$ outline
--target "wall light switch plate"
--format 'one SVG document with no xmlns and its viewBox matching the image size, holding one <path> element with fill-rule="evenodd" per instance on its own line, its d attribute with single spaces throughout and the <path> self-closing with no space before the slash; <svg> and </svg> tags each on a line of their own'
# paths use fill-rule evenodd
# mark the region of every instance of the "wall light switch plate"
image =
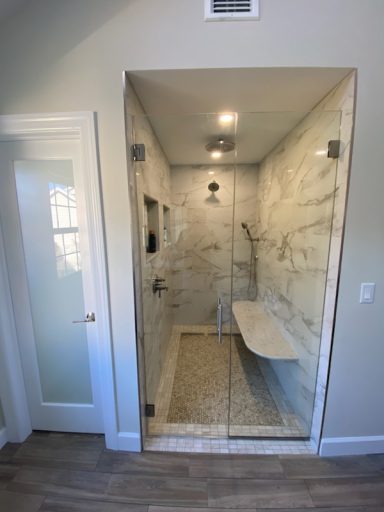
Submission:
<svg viewBox="0 0 384 512">
<path fill-rule="evenodd" d="M 374 302 L 375 288 L 375 283 L 361 283 L 360 296 L 360 303 L 365 304 L 370 304 Z"/>
</svg>

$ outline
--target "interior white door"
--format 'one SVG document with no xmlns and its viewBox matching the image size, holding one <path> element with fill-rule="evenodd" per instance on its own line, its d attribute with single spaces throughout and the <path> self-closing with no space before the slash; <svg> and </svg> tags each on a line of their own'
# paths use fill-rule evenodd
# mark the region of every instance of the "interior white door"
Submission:
<svg viewBox="0 0 384 512">
<path fill-rule="evenodd" d="M 33 429 L 73 432 L 102 433 L 103 428 L 98 357 L 97 313 L 89 242 L 91 234 L 87 212 L 79 140 L 30 140 L 0 143 L 0 217 L 5 246 L 8 271 L 26 390 Z"/>
</svg>

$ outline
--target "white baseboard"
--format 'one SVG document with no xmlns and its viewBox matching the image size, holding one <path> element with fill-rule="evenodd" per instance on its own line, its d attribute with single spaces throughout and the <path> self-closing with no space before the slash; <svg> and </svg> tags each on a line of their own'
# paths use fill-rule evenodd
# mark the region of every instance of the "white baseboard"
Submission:
<svg viewBox="0 0 384 512">
<path fill-rule="evenodd" d="M 118 450 L 136 452 L 142 452 L 141 437 L 139 433 L 126 432 L 118 432 Z"/>
<path fill-rule="evenodd" d="M 310 440 L 310 445 L 311 449 L 315 455 L 319 453 L 319 444 L 318 440 L 315 440 L 315 439 L 311 437 Z"/>
<path fill-rule="evenodd" d="M 8 440 L 6 428 L 4 426 L 1 430 L 0 428 L 0 449 L 6 444 Z"/>
<path fill-rule="evenodd" d="M 323 438 L 321 441 L 319 454 L 322 456 L 356 455 L 360 455 L 376 453 L 384 453 L 384 436 L 369 436 L 365 437 L 356 437 L 334 438 Z"/>
</svg>

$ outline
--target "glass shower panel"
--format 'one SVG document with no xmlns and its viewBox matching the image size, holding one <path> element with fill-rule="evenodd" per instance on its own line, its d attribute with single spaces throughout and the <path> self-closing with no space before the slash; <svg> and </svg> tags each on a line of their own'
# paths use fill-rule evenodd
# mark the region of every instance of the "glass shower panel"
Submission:
<svg viewBox="0 0 384 512">
<path fill-rule="evenodd" d="M 228 143 L 234 143 L 236 134 L 236 116 L 228 116 L 224 123 L 216 113 L 184 116 L 153 116 L 135 115 L 133 119 L 134 143 L 145 145 L 145 161 L 134 162 L 139 232 L 143 326 L 143 349 L 145 364 L 146 403 L 154 406 L 154 416 L 147 420 L 147 434 L 177 433 L 189 435 L 218 434 L 227 435 L 229 402 L 229 373 L 231 306 L 232 242 L 235 161 L 235 152 Z M 219 344 L 218 324 L 221 324 L 222 336 Z M 214 145 L 211 151 L 205 149 L 208 144 Z M 224 144 L 229 151 L 221 151 Z M 221 304 L 221 317 L 217 312 Z"/>
<path fill-rule="evenodd" d="M 229 432 L 233 436 L 270 437 L 309 437 L 314 403 L 329 252 L 336 187 L 337 159 L 327 157 L 329 140 L 339 140 L 340 112 L 314 111 L 310 113 L 273 113 L 239 114 L 237 131 L 236 196 L 234 218 L 233 293 L 232 309 L 234 316 L 231 350 Z"/>
</svg>

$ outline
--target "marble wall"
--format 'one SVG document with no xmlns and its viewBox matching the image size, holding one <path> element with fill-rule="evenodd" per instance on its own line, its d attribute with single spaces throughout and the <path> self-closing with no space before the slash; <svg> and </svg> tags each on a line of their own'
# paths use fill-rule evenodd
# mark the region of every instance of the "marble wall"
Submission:
<svg viewBox="0 0 384 512">
<path fill-rule="evenodd" d="M 341 147 L 337 170 L 334 209 L 330 245 L 322 330 L 315 398 L 311 435 L 311 439 L 316 450 L 318 449 L 320 441 L 322 421 L 325 405 L 325 399 L 329 370 L 335 313 L 337 289 L 341 255 L 344 220 L 347 197 L 354 119 L 355 93 L 355 82 L 356 76 L 354 72 L 347 77 L 317 106 L 315 110 L 339 110 L 341 114 L 340 137 Z"/>
<path fill-rule="evenodd" d="M 141 289 L 142 300 L 143 348 L 145 363 L 146 389 L 146 403 L 155 403 L 156 394 L 172 328 L 173 322 L 172 298 L 173 294 L 172 280 L 171 249 L 170 245 L 164 242 L 164 225 L 163 206 L 170 207 L 171 200 L 170 167 L 167 159 L 150 124 L 149 118 L 145 116 L 138 99 L 132 88 L 129 92 L 130 104 L 130 110 L 133 115 L 133 137 L 136 143 L 145 143 L 146 158 L 145 162 L 135 162 L 134 167 L 136 183 L 137 210 L 139 229 L 139 240 L 141 261 Z M 158 217 L 156 223 L 155 233 L 157 238 L 157 252 L 151 254 L 146 251 L 148 235 L 144 196 L 148 197 L 157 202 Z M 152 280 L 155 275 L 164 278 L 168 291 L 161 291 L 161 297 L 152 291 Z"/>
<path fill-rule="evenodd" d="M 327 279 L 328 260 L 331 236 L 340 236 L 340 224 L 344 209 L 336 208 L 334 217 L 334 204 L 340 193 L 340 175 L 338 171 L 338 160 L 329 159 L 326 153 L 328 141 L 340 138 L 340 104 L 335 99 L 335 95 L 345 96 L 344 86 L 333 91 L 260 163 L 258 177 L 256 227 L 260 241 L 258 245 L 258 297 L 280 326 L 285 336 L 299 355 L 299 362 L 270 362 L 293 406 L 310 433 L 315 393 L 320 344 L 323 325 L 323 308 L 326 289 L 331 283 Z"/>
<path fill-rule="evenodd" d="M 233 229 L 233 198 L 235 182 L 234 165 L 195 165 L 193 166 L 171 166 L 172 198 L 172 237 L 174 241 L 172 246 L 173 276 L 173 300 L 174 320 L 176 324 L 216 324 L 216 301 L 220 296 L 223 306 L 223 322 L 228 323 L 231 316 L 230 303 L 232 263 L 232 236 L 234 236 L 238 247 L 234 264 L 234 281 L 235 297 L 247 295 L 248 276 L 249 244 L 240 225 L 240 220 L 254 224 L 257 165 L 237 165 L 236 170 L 236 202 L 239 219 Z M 208 190 L 208 184 L 214 179 L 221 187 L 214 194 Z"/>
</svg>

